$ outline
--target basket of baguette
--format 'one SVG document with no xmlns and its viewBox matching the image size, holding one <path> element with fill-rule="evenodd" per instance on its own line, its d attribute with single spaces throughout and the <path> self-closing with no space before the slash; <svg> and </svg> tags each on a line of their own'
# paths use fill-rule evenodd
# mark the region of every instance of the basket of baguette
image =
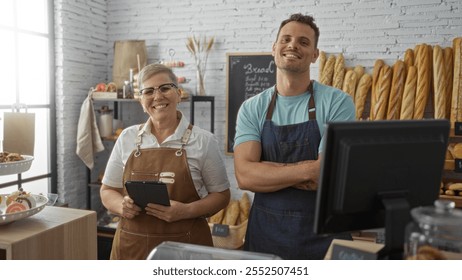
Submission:
<svg viewBox="0 0 462 280">
<path fill-rule="evenodd" d="M 244 242 L 250 208 L 250 200 L 248 195 L 245 191 L 239 200 L 231 200 L 226 208 L 219 211 L 208 219 L 210 230 L 211 230 L 214 247 L 229 249 L 239 249 L 243 246 Z"/>
</svg>

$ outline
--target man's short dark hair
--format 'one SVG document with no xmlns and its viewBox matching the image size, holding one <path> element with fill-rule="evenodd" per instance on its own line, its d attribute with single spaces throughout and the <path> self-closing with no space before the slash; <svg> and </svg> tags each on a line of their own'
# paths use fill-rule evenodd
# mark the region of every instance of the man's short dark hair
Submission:
<svg viewBox="0 0 462 280">
<path fill-rule="evenodd" d="M 284 25 L 285 26 L 288 23 L 293 21 L 308 25 L 309 26 L 314 30 L 315 34 L 315 47 L 317 48 L 318 41 L 320 34 L 319 28 L 317 26 L 314 21 L 315 21 L 313 17 L 309 15 L 304 15 L 300 13 L 296 13 L 298 14 L 293 14 L 287 19 L 283 21 L 282 21 L 277 34 L 276 40 L 278 39 L 280 31 Z"/>
</svg>

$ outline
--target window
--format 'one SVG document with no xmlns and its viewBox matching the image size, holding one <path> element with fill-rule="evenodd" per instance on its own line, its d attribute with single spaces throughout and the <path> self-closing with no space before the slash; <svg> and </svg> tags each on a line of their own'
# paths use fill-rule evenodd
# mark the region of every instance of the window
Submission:
<svg viewBox="0 0 462 280">
<path fill-rule="evenodd" d="M 3 122 L 5 112 L 25 112 L 27 107 L 27 113 L 35 113 L 35 139 L 34 160 L 30 169 L 24 173 L 0 176 L 0 193 L 9 193 L 20 187 L 29 192 L 46 194 L 50 192 L 56 192 L 56 123 L 55 114 L 53 62 L 53 0 L 1 0 L 0 5 L 0 36 L 2 40 L 0 47 L 0 59 L 1 63 L 0 72 L 2 83 L 0 106 L 0 148 L 3 152 L 3 141 L 4 137 Z"/>
</svg>

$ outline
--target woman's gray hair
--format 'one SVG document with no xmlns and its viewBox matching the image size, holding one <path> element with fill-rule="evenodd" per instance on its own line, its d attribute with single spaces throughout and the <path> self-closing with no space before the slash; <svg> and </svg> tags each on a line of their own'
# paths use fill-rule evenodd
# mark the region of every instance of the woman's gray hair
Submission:
<svg viewBox="0 0 462 280">
<path fill-rule="evenodd" d="M 152 64 L 150 64 L 144 67 L 143 67 L 138 76 L 138 87 L 141 91 L 142 87 L 142 84 L 153 76 L 160 73 L 166 73 L 175 85 L 178 86 L 178 81 L 176 76 L 170 67 L 168 67 L 162 64 L 156 63 Z"/>
</svg>

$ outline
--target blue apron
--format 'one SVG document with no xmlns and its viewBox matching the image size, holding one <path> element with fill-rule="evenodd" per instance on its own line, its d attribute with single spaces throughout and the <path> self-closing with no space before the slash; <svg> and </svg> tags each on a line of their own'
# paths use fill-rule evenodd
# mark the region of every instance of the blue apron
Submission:
<svg viewBox="0 0 462 280">
<path fill-rule="evenodd" d="M 313 232 L 316 198 L 316 191 L 307 191 L 290 187 L 275 192 L 265 193 L 255 193 L 253 204 L 251 210 L 245 239 L 244 250 L 273 254 L 285 259 L 323 259 L 333 237 L 318 236 Z M 311 82 L 308 90 L 311 94 L 308 105 L 309 113 L 308 121 L 296 124 L 277 126 L 271 120 L 277 96 L 277 89 L 275 89 L 266 117 L 261 137 L 262 153 L 261 160 L 282 163 L 292 163 L 307 160 L 316 160 L 318 156 L 318 149 L 321 138 L 320 131 L 316 120 L 316 116 L 314 99 L 313 82 Z"/>
</svg>

